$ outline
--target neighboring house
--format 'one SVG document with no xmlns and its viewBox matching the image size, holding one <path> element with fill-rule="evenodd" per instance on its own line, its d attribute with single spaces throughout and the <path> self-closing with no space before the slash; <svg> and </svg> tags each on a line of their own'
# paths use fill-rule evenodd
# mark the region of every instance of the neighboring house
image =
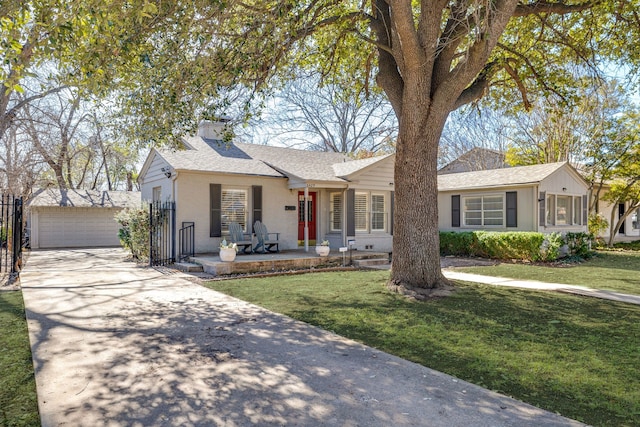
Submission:
<svg viewBox="0 0 640 427">
<path fill-rule="evenodd" d="M 505 161 L 505 154 L 495 150 L 480 147 L 476 147 L 463 154 L 459 157 L 438 170 L 438 175 L 475 171 L 505 168 L 511 167 Z"/>
<path fill-rule="evenodd" d="M 259 219 L 268 227 L 269 232 L 279 233 L 280 249 L 297 249 L 327 239 L 333 248 L 347 246 L 351 241 L 357 250 L 392 251 L 394 182 L 393 181 L 394 155 L 389 155 L 353 161 L 341 153 L 308 151 L 235 142 L 227 143 L 220 141 L 224 124 L 203 122 L 196 137 L 183 137 L 184 150 L 151 150 L 139 174 L 142 197 L 145 201 L 176 201 L 175 219 L 178 229 L 187 223 L 194 223 L 195 252 L 201 253 L 218 251 L 219 241 L 228 235 L 229 222 L 238 222 L 247 233 L 252 232 L 252 224 Z"/>
<path fill-rule="evenodd" d="M 557 232 L 587 232 L 588 192 L 588 184 L 572 166 L 565 162 L 528 166 L 440 175 L 438 179 L 439 229 L 445 231 L 488 230 L 493 231 L 534 231 L 546 233 Z"/>
<path fill-rule="evenodd" d="M 603 200 L 610 187 L 607 183 L 601 185 L 599 193 L 599 199 L 596 208 L 596 212 L 606 219 L 610 226 L 597 236 L 608 242 L 611 232 L 611 228 L 625 213 L 630 208 L 636 206 L 630 200 L 623 203 L 618 203 L 614 204 L 611 202 Z M 622 223 L 614 237 L 614 241 L 631 241 L 640 239 L 640 207 L 628 216 Z M 614 220 L 612 225 L 612 216 Z"/>
<path fill-rule="evenodd" d="M 140 192 L 76 190 L 63 190 L 50 188 L 36 191 L 27 203 L 28 213 L 28 227 L 31 248 L 100 247 L 120 246 L 118 235 L 119 225 L 113 217 L 125 207 L 139 207 L 141 202 Z"/>
</svg>

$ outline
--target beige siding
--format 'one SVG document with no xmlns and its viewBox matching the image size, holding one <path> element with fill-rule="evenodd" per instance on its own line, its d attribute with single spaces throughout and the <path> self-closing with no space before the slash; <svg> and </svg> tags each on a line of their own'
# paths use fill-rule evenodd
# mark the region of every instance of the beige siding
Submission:
<svg viewBox="0 0 640 427">
<path fill-rule="evenodd" d="M 220 238 L 210 238 L 210 184 L 220 184 L 224 187 L 230 187 L 248 190 L 248 224 L 252 224 L 251 185 L 261 185 L 263 202 L 262 211 L 263 222 L 268 228 L 270 232 L 280 232 L 280 250 L 297 248 L 297 211 L 285 211 L 285 205 L 297 205 L 297 191 L 288 189 L 286 180 L 279 178 L 254 177 L 241 175 L 230 175 L 203 173 L 189 173 L 183 172 L 178 175 L 176 182 L 176 225 L 180 229 L 182 222 L 195 222 L 195 249 L 197 253 L 217 252 L 219 246 Z"/>
<path fill-rule="evenodd" d="M 394 188 L 394 158 L 396 157 L 391 156 L 377 163 L 366 169 L 352 179 L 349 185 L 350 188 L 383 191 L 392 191 Z"/>
<path fill-rule="evenodd" d="M 534 187 L 519 187 L 517 188 L 510 188 L 488 189 L 481 191 L 455 191 L 439 192 L 438 197 L 439 227 L 440 231 L 470 231 L 477 230 L 500 231 L 536 231 L 536 216 L 537 212 L 534 205 Z M 461 227 L 452 227 L 451 195 L 461 195 L 461 202 L 466 197 L 490 195 L 502 195 L 505 201 L 507 191 L 517 191 L 517 227 L 495 226 L 496 227 L 464 226 L 462 211 L 461 214 Z M 503 214 L 503 224 L 506 224 L 506 206 L 504 206 L 505 210 Z"/>
</svg>

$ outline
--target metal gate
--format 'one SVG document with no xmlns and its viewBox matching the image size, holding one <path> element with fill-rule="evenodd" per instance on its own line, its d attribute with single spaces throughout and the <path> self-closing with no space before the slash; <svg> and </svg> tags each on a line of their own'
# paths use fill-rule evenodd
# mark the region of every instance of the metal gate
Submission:
<svg viewBox="0 0 640 427">
<path fill-rule="evenodd" d="M 181 261 L 185 261 L 194 256 L 195 254 L 195 222 L 183 222 L 182 227 L 179 231 L 179 248 L 180 246 L 179 259 Z"/>
<path fill-rule="evenodd" d="M 170 201 L 165 202 L 156 202 L 150 203 L 149 209 L 150 250 L 149 252 L 150 266 L 159 266 L 171 264 L 175 262 L 175 250 L 176 246 L 175 237 L 175 203 Z"/>
<path fill-rule="evenodd" d="M 23 201 L 21 197 L 5 194 L 0 194 L 0 273 L 14 273 L 20 270 L 22 257 L 23 237 Z"/>
</svg>

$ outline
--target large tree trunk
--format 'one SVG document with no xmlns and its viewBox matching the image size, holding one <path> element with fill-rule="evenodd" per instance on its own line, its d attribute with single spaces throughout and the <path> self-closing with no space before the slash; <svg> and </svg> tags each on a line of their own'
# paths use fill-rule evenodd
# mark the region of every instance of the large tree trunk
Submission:
<svg viewBox="0 0 640 427">
<path fill-rule="evenodd" d="M 397 146 L 394 178 L 395 184 L 394 236 L 393 245 L 393 265 L 389 285 L 392 290 L 420 299 L 447 291 L 449 283 L 441 273 L 439 249 L 437 167 L 438 144 L 449 111 L 434 111 L 428 96 L 428 91 L 412 91 L 405 92 L 405 102 L 422 108 L 404 108 L 400 120 L 400 128 Z"/>
</svg>

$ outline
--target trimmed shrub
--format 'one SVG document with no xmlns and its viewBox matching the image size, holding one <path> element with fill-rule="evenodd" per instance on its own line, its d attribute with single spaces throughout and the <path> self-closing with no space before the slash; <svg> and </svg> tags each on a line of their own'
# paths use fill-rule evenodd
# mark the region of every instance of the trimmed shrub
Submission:
<svg viewBox="0 0 640 427">
<path fill-rule="evenodd" d="M 479 246 L 486 257 L 500 259 L 514 259 L 530 261 L 535 261 L 540 259 L 540 249 L 545 236 L 541 233 L 529 232 L 490 232 L 480 231 L 475 233 L 478 241 Z"/>
<path fill-rule="evenodd" d="M 450 255 L 455 256 L 473 256 L 473 250 L 477 245 L 477 240 L 473 232 L 440 232 L 440 254 L 444 256 Z"/>
<path fill-rule="evenodd" d="M 444 256 L 450 255 L 457 256 L 474 256 L 506 260 L 541 261 L 555 261 L 560 257 L 562 248 L 566 245 L 569 255 L 576 255 L 584 258 L 590 256 L 593 236 L 587 233 L 567 233 L 565 238 L 559 233 L 546 234 L 535 232 L 508 232 L 466 231 L 464 232 L 440 232 L 440 253 Z"/>
</svg>

